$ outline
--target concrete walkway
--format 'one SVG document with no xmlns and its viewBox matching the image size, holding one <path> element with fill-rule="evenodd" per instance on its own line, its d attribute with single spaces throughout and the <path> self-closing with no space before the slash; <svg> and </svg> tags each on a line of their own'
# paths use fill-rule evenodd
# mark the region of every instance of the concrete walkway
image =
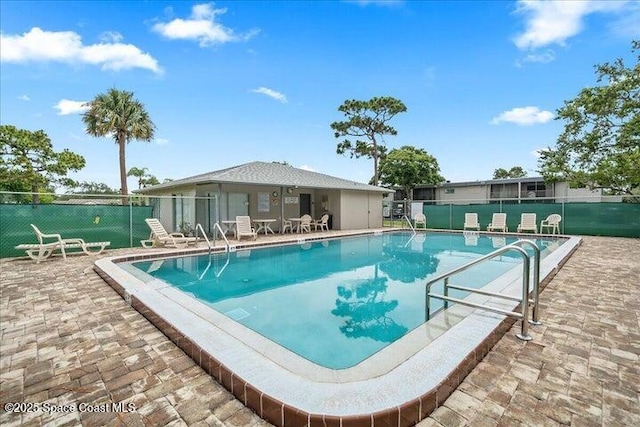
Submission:
<svg viewBox="0 0 640 427">
<path fill-rule="evenodd" d="M 268 426 L 266 422 L 257 417 L 210 377 L 143 317 L 123 301 L 92 269 L 94 257 L 73 256 L 65 263 L 60 257 L 37 264 L 31 260 L 0 259 L 0 404 L 0 425 L 157 425 Z M 518 324 L 502 339 L 441 407 L 418 426 L 512 426 L 517 425 L 640 426 L 640 239 L 586 237 L 582 245 L 542 293 L 541 318 L 545 325 L 531 328 L 534 340 L 525 344 L 514 337 Z M 78 412 L 79 404 L 88 405 L 82 409 L 97 411 L 114 402 L 133 403 L 131 412 Z M 19 406 L 20 412 L 7 412 L 5 404 L 12 402 L 31 403 Z M 124 249 L 107 252 L 109 256 L 133 252 Z M 39 411 L 46 404 L 59 412 Z"/>
</svg>

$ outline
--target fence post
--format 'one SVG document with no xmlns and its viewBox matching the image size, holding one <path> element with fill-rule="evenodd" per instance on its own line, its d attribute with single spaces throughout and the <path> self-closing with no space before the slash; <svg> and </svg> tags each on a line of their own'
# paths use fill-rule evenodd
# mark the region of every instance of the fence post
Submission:
<svg viewBox="0 0 640 427">
<path fill-rule="evenodd" d="M 450 203 L 449 206 L 449 230 L 451 230 L 453 229 L 452 224 L 452 203 Z"/>
<path fill-rule="evenodd" d="M 564 231 L 564 224 L 566 223 L 565 210 L 565 203 L 563 199 L 561 207 L 562 215 L 562 219 L 561 226 L 562 230 L 558 230 L 563 234 L 565 234 Z"/>
<path fill-rule="evenodd" d="M 134 247 L 133 246 L 133 226 L 132 201 L 130 197 L 129 200 L 129 222 L 130 242 L 130 248 Z"/>
</svg>

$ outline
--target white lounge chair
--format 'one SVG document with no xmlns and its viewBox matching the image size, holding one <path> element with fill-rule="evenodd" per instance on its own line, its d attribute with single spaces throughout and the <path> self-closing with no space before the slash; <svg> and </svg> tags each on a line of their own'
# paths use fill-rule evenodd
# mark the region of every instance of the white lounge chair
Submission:
<svg viewBox="0 0 640 427">
<path fill-rule="evenodd" d="M 329 216 L 328 214 L 324 214 L 319 220 L 316 220 L 311 223 L 312 226 L 314 226 L 316 231 L 317 231 L 319 227 L 321 231 L 328 231 L 328 222 Z"/>
<path fill-rule="evenodd" d="M 508 232 L 508 228 L 506 222 L 506 213 L 494 213 L 492 217 L 492 221 L 487 227 L 487 231 L 494 231 L 498 230 L 504 232 Z"/>
<path fill-rule="evenodd" d="M 559 225 L 562 218 L 560 214 L 551 214 L 545 219 L 541 221 L 540 228 L 540 233 L 544 233 L 544 229 L 550 230 L 550 234 L 560 234 Z"/>
<path fill-rule="evenodd" d="M 38 264 L 40 261 L 49 257 L 57 250 L 61 252 L 64 259 L 66 260 L 66 251 L 69 249 L 81 249 L 85 254 L 92 255 L 100 254 L 106 247 L 110 245 L 109 241 L 101 242 L 92 242 L 88 243 L 80 238 L 75 238 L 63 239 L 60 234 L 44 234 L 34 224 L 30 224 L 35 233 L 39 243 L 35 244 L 22 244 L 15 246 L 15 249 L 24 250 L 30 258 L 36 260 Z M 89 248 L 98 248 L 94 252 Z M 45 239 L 53 239 L 46 243 Z"/>
<path fill-rule="evenodd" d="M 538 230 L 537 227 L 536 213 L 522 213 L 520 223 L 517 228 L 517 232 L 522 232 L 531 231 L 536 234 Z"/>
<path fill-rule="evenodd" d="M 427 220 L 426 216 L 422 213 L 416 213 L 414 216 L 414 227 L 417 228 L 420 223 L 422 226 L 422 228 L 426 229 L 427 227 Z"/>
<path fill-rule="evenodd" d="M 311 216 L 307 214 L 306 214 L 301 217 L 299 226 L 298 231 L 300 233 L 306 232 L 310 233 L 311 231 L 311 224 L 313 220 Z"/>
<path fill-rule="evenodd" d="M 250 237 L 255 240 L 257 238 L 257 234 L 255 230 L 251 225 L 251 220 L 250 216 L 236 216 L 236 237 L 238 241 L 244 237 Z"/>
<path fill-rule="evenodd" d="M 159 247 L 165 247 L 182 248 L 197 244 L 197 237 L 186 237 L 181 233 L 176 232 L 172 233 L 168 233 L 158 218 L 147 218 L 145 221 L 151 229 L 151 233 L 149 239 L 145 240 L 141 240 L 141 245 L 146 248 Z"/>
<path fill-rule="evenodd" d="M 465 219 L 464 221 L 463 230 L 472 229 L 479 231 L 480 231 L 480 225 L 478 221 L 478 214 L 476 213 L 465 213 Z"/>
</svg>

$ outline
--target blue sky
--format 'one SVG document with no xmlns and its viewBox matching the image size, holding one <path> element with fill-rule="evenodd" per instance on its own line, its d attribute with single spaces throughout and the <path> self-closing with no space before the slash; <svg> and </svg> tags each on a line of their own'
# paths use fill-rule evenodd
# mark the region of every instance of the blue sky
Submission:
<svg viewBox="0 0 640 427">
<path fill-rule="evenodd" d="M 344 118 L 337 110 L 345 99 L 369 99 L 375 96 L 392 96 L 404 101 L 408 110 L 391 121 L 399 135 L 385 138 L 389 150 L 404 145 L 420 146 L 436 157 L 445 178 L 454 182 L 490 179 L 495 168 L 520 165 L 532 176 L 537 174 L 536 150 L 553 145 L 564 124 L 554 119 L 555 111 L 584 87 L 596 84 L 594 65 L 621 57 L 632 64 L 631 39 L 640 38 L 640 1 L 490 1 L 431 1 L 214 2 L 1 1 L 0 122 L 31 130 L 42 129 L 49 134 L 57 151 L 67 148 L 86 157 L 86 168 L 70 176 L 79 180 L 102 182 L 119 189 L 117 146 L 110 140 L 86 136 L 81 118 L 82 104 L 112 87 L 130 91 L 145 105 L 157 127 L 155 142 L 131 141 L 127 148 L 127 167 L 147 167 L 158 179 L 184 177 L 253 161 L 286 161 L 295 166 L 365 183 L 373 176 L 373 160 L 338 155 L 330 123 Z M 137 187 L 132 177 L 129 188 Z"/>
</svg>

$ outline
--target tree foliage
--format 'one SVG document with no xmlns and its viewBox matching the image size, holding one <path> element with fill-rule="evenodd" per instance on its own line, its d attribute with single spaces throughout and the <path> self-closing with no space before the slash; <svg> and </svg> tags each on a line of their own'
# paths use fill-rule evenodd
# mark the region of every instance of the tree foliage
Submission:
<svg viewBox="0 0 640 427">
<path fill-rule="evenodd" d="M 99 194 L 112 195 L 119 194 L 117 190 L 110 187 L 104 183 L 82 181 L 77 183 L 73 188 L 73 193 L 78 194 Z"/>
<path fill-rule="evenodd" d="M 440 174 L 440 169 L 437 160 L 423 149 L 410 146 L 404 146 L 399 149 L 394 149 L 381 161 L 379 170 L 380 179 L 382 183 L 387 185 L 401 187 L 409 198 L 417 184 L 437 184 L 443 182 L 444 178 Z"/>
<path fill-rule="evenodd" d="M 86 132 L 92 136 L 99 137 L 112 136 L 119 148 L 119 161 L 122 202 L 126 204 L 128 195 L 126 160 L 125 151 L 126 143 L 133 139 L 145 141 L 150 141 L 154 138 L 155 127 L 144 105 L 134 97 L 133 93 L 113 88 L 104 93 L 99 94 L 87 104 L 89 108 L 83 115 L 83 121 L 86 126 Z"/>
<path fill-rule="evenodd" d="M 399 113 L 406 112 L 406 106 L 399 100 L 392 97 L 375 97 L 367 101 L 355 100 L 347 100 L 337 109 L 346 116 L 347 120 L 334 122 L 330 125 L 334 132 L 335 138 L 347 137 L 341 142 L 337 144 L 336 154 L 343 154 L 349 152 L 352 158 L 363 156 L 374 159 L 374 185 L 378 185 L 378 162 L 386 153 L 384 142 L 384 135 L 397 135 L 397 130 L 388 124 L 391 119 Z"/>
<path fill-rule="evenodd" d="M 148 173 L 148 168 L 145 167 L 141 168 L 133 167 L 128 171 L 127 176 L 133 176 L 138 178 L 138 189 L 146 187 L 160 184 L 160 182 L 155 176 Z"/>
<path fill-rule="evenodd" d="M 518 166 L 514 166 L 509 171 L 503 168 L 499 168 L 495 169 L 493 175 L 493 179 L 514 178 L 519 178 L 526 177 L 527 173 L 522 167 Z"/>
<path fill-rule="evenodd" d="M 540 161 L 540 171 L 547 181 L 567 180 L 575 185 L 609 189 L 616 194 L 638 194 L 640 190 L 640 41 L 632 41 L 632 52 L 638 53 L 635 66 L 626 67 L 622 59 L 596 66 L 597 81 L 599 85 L 582 89 L 576 98 L 565 102 L 563 107 L 557 111 L 557 118 L 565 121 L 565 129 L 559 137 L 555 148 L 549 148 L 542 151 Z"/>
<path fill-rule="evenodd" d="M 17 128 L 10 125 L 1 125 L 0 130 L 0 189 L 7 191 L 31 191 L 33 204 L 40 202 L 38 192 L 53 190 L 52 185 L 67 182 L 66 176 L 69 171 L 78 171 L 86 165 L 84 157 L 67 149 L 58 152 L 54 151 L 50 138 L 43 130 L 31 131 Z"/>
</svg>

